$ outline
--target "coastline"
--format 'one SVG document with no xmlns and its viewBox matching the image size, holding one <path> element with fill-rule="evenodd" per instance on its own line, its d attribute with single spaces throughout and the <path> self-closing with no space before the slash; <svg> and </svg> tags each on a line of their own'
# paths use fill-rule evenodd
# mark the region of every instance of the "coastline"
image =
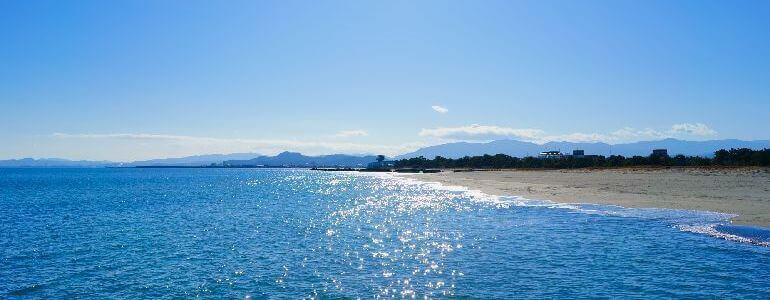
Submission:
<svg viewBox="0 0 770 300">
<path fill-rule="evenodd" d="M 770 168 L 662 168 L 658 169 L 646 168 L 624 168 L 616 169 L 525 170 L 513 170 L 458 172 L 447 170 L 439 173 L 402 175 L 425 181 L 432 181 L 447 185 L 461 186 L 493 195 L 506 196 L 521 196 L 526 198 L 548 200 L 564 203 L 583 203 L 608 204 L 631 208 L 659 208 L 710 211 L 737 215 L 731 219 L 733 224 L 770 228 Z"/>
</svg>

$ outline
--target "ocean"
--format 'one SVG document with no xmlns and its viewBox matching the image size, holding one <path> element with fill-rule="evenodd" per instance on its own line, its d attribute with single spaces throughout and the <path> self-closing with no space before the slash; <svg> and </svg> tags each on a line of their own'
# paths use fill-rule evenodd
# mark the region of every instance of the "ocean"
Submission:
<svg viewBox="0 0 770 300">
<path fill-rule="evenodd" d="M 528 298 L 730 298 L 767 299 L 770 295 L 770 236 L 765 229 L 729 225 L 729 214 L 657 209 L 627 209 L 615 206 L 582 204 L 557 204 L 544 200 L 493 196 L 392 175 L 286 169 L 0 169 L 0 298 L 96 298 L 145 299 L 186 298 L 296 299 L 307 298 L 472 298 L 495 299 Z"/>
</svg>

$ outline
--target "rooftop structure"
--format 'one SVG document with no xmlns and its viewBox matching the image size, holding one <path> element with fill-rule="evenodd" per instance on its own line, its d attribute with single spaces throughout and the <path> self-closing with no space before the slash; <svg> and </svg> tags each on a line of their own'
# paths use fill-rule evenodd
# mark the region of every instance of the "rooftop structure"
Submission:
<svg viewBox="0 0 770 300">
<path fill-rule="evenodd" d="M 537 156 L 540 158 L 562 158 L 563 156 L 563 154 L 559 151 L 543 151 Z"/>
<path fill-rule="evenodd" d="M 378 158 L 378 161 L 369 163 L 367 166 L 367 169 L 391 169 L 395 167 L 395 161 L 391 161 L 379 160 Z"/>
<path fill-rule="evenodd" d="M 655 156 L 668 156 L 667 149 L 656 149 L 652 150 L 652 155 Z"/>
</svg>

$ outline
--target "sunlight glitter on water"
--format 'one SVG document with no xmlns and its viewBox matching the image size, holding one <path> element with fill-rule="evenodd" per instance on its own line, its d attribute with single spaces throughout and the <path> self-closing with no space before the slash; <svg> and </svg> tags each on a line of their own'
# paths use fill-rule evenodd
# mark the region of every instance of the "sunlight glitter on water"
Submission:
<svg viewBox="0 0 770 300">
<path fill-rule="evenodd" d="M 708 226 L 717 232 L 762 239 L 762 231 L 722 225 L 729 216 L 714 213 L 664 210 L 643 210 L 587 204 L 565 204 L 514 197 L 496 197 L 458 187 L 448 187 L 389 175 L 321 172 L 302 170 L 20 170 L 18 175 L 0 177 L 0 219 L 2 227 L 0 278 L 0 298 L 159 298 L 200 297 L 225 298 L 373 298 L 437 298 L 448 297 L 509 298 L 516 296 L 531 298 L 633 297 L 700 298 L 716 295 L 753 296 L 769 293 L 770 248 L 689 232 L 685 226 Z"/>
</svg>

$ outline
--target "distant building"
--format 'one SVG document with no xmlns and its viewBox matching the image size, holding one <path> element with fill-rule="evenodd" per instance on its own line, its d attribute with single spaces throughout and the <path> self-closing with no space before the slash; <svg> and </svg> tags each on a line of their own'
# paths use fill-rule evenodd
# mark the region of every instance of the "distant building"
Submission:
<svg viewBox="0 0 770 300">
<path fill-rule="evenodd" d="M 394 161 L 386 161 L 384 156 L 382 155 L 378 155 L 377 157 L 377 161 L 375 162 L 369 163 L 367 166 L 368 169 L 390 169 L 395 167 L 396 162 Z"/>
<path fill-rule="evenodd" d="M 652 156 L 661 156 L 668 157 L 667 150 L 668 149 L 655 149 L 653 150 L 652 151 Z"/>
<path fill-rule="evenodd" d="M 585 154 L 584 150 L 573 150 L 572 155 L 574 157 L 581 157 L 585 156 Z"/>
<path fill-rule="evenodd" d="M 559 151 L 543 151 L 537 156 L 540 158 L 562 158 L 563 156 L 563 154 Z"/>
<path fill-rule="evenodd" d="M 395 167 L 395 161 L 375 161 L 377 162 L 372 162 L 367 165 L 368 170 L 369 169 L 390 169 Z"/>
</svg>

